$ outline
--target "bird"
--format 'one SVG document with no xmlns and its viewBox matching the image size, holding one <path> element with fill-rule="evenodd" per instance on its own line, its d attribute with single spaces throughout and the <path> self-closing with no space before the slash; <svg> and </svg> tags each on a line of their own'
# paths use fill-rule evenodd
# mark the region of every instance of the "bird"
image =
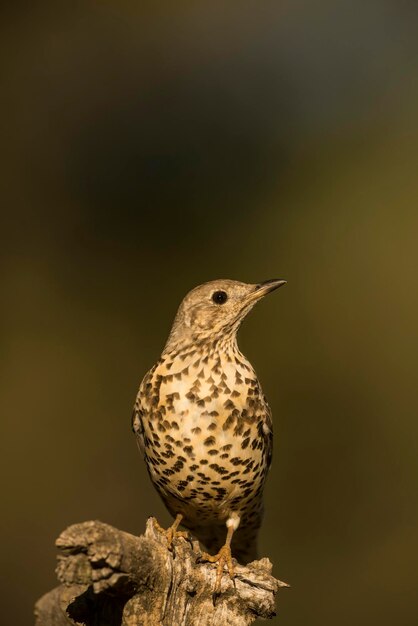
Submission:
<svg viewBox="0 0 418 626">
<path fill-rule="evenodd" d="M 234 578 L 234 558 L 243 565 L 257 559 L 257 538 L 263 515 L 263 489 L 272 458 L 273 434 L 272 413 L 253 367 L 237 346 L 237 332 L 243 320 L 258 301 L 287 282 L 282 279 L 272 279 L 255 284 L 219 278 L 193 288 L 181 302 L 164 348 L 160 357 L 141 382 L 132 414 L 132 427 L 152 482 L 175 521 L 165 532 L 170 546 L 174 538 L 186 535 L 178 529 L 181 524 L 208 550 L 202 553 L 201 560 L 217 564 L 215 593 L 220 594 L 222 576 L 226 565 L 230 578 Z"/>
</svg>

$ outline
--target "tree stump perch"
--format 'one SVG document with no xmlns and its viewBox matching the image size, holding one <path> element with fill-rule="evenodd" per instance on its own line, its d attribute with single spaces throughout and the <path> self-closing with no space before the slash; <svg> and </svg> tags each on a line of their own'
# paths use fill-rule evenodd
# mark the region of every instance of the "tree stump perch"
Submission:
<svg viewBox="0 0 418 626">
<path fill-rule="evenodd" d="M 57 575 L 61 585 L 40 598 L 35 606 L 36 626 L 67 626 L 71 625 L 102 626 L 201 626 L 217 625 L 246 626 L 258 618 L 271 619 L 275 614 L 275 596 L 279 588 L 289 586 L 271 576 L 272 566 L 267 557 L 244 566 L 236 565 L 234 582 L 224 573 L 221 594 L 215 599 L 213 595 L 217 568 L 210 563 L 198 562 L 201 552 L 198 542 L 177 538 L 169 550 L 165 536 L 157 530 L 151 518 L 147 522 L 145 534 L 137 537 L 98 521 L 91 521 L 73 525 L 66 529 L 55 542 L 60 552 L 58 559 Z"/>
</svg>

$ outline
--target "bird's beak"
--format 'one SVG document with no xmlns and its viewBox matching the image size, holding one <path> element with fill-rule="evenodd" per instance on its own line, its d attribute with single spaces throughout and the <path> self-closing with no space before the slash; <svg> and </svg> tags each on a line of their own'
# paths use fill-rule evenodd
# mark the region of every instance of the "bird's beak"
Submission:
<svg viewBox="0 0 418 626">
<path fill-rule="evenodd" d="M 248 303 L 256 301 L 264 297 L 264 296 L 287 283 L 287 281 L 282 279 L 271 279 L 256 285 L 254 290 L 249 295 L 247 299 Z"/>
</svg>

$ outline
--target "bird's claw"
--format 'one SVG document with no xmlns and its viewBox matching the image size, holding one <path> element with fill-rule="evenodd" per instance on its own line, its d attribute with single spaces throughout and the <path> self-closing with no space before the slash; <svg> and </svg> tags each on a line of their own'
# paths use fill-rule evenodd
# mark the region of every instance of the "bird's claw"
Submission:
<svg viewBox="0 0 418 626">
<path fill-rule="evenodd" d="M 189 539 L 189 535 L 187 531 L 179 531 L 175 530 L 171 527 L 165 531 L 165 535 L 167 539 L 168 547 L 172 546 L 174 540 L 181 537 L 187 540 Z"/>
<path fill-rule="evenodd" d="M 202 561 L 207 561 L 213 563 L 217 563 L 217 569 L 215 587 L 213 595 L 213 601 L 215 602 L 221 591 L 221 583 L 225 564 L 228 570 L 229 575 L 235 586 L 235 573 L 230 546 L 224 545 L 216 555 L 210 555 L 204 551 L 199 559 Z"/>
<path fill-rule="evenodd" d="M 174 522 L 168 529 L 164 529 L 158 522 L 155 517 L 153 519 L 153 524 L 155 529 L 166 537 L 167 541 L 167 546 L 171 551 L 173 544 L 174 540 L 181 537 L 187 540 L 189 539 L 189 533 L 186 531 L 177 531 L 178 523 Z"/>
</svg>

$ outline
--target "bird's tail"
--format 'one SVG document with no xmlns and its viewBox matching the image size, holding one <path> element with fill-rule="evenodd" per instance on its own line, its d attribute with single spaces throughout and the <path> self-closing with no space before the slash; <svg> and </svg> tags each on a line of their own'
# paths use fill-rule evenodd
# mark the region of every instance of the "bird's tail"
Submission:
<svg viewBox="0 0 418 626">
<path fill-rule="evenodd" d="M 258 551 L 258 527 L 256 528 L 245 526 L 240 526 L 234 534 L 232 539 L 231 546 L 232 555 L 242 564 L 246 564 L 259 558 Z"/>
<path fill-rule="evenodd" d="M 241 523 L 232 538 L 231 547 L 232 556 L 241 564 L 246 564 L 258 558 L 257 540 L 261 519 L 257 520 L 253 520 L 253 523 Z M 226 524 L 221 525 L 203 526 L 194 526 L 190 528 L 192 533 L 204 546 L 209 553 L 216 554 L 225 543 L 226 535 Z"/>
</svg>

